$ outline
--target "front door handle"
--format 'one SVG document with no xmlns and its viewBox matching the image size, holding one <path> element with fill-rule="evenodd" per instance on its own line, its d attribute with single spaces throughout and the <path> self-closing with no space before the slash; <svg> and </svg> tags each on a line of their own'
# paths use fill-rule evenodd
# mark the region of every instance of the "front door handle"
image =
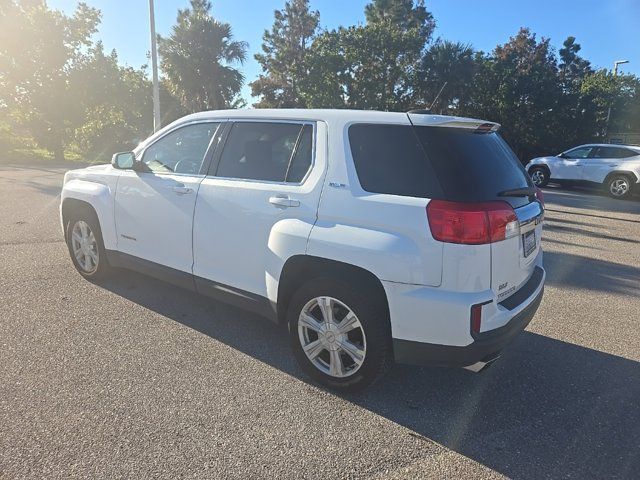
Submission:
<svg viewBox="0 0 640 480">
<path fill-rule="evenodd" d="M 177 194 L 180 195 L 187 195 L 193 193 L 193 189 L 189 187 L 187 187 L 183 185 L 172 186 L 172 191 Z"/>
<path fill-rule="evenodd" d="M 300 201 L 291 198 L 285 195 L 277 195 L 269 198 L 269 202 L 273 205 L 281 208 L 298 207 L 300 206 Z"/>
</svg>

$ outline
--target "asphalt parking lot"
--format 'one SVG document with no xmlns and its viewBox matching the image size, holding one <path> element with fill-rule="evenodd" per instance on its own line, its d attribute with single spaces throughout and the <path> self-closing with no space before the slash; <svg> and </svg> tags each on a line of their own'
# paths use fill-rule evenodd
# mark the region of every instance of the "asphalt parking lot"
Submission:
<svg viewBox="0 0 640 480">
<path fill-rule="evenodd" d="M 63 170 L 49 167 L 0 167 L 0 478 L 178 478 L 443 478 L 636 478 L 640 469 L 640 201 L 618 201 L 580 190 L 545 189 L 548 210 L 544 238 L 548 276 L 545 298 L 534 321 L 495 365 L 479 375 L 464 371 L 396 366 L 383 381 L 359 395 L 339 396 L 320 389 L 306 379 L 293 361 L 284 331 L 255 316 L 137 274 L 124 273 L 98 286 L 82 279 L 73 269 L 60 233 L 57 212 Z"/>
</svg>

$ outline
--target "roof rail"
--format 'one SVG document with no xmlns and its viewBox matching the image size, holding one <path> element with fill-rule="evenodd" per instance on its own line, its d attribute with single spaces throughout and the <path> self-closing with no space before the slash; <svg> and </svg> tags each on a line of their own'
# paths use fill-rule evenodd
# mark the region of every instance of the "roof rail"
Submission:
<svg viewBox="0 0 640 480">
<path fill-rule="evenodd" d="M 413 109 L 411 110 L 410 110 L 406 113 L 413 114 L 430 114 L 432 113 L 430 109 Z"/>
</svg>

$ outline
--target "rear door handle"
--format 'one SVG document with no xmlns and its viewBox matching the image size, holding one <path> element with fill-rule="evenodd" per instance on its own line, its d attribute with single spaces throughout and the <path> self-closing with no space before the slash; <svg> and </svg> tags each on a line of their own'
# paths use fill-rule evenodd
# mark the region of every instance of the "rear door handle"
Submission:
<svg viewBox="0 0 640 480">
<path fill-rule="evenodd" d="M 193 189 L 189 187 L 187 187 L 183 185 L 177 185 L 172 187 L 172 191 L 177 194 L 180 195 L 185 195 L 193 193 Z"/>
<path fill-rule="evenodd" d="M 269 198 L 269 203 L 275 206 L 283 208 L 296 207 L 300 207 L 300 201 L 292 199 L 285 195 L 277 195 Z"/>
</svg>

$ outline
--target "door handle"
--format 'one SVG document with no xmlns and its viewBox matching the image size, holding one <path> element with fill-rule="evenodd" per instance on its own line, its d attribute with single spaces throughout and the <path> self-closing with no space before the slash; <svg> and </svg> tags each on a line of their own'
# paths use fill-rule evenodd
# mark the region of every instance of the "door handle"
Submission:
<svg viewBox="0 0 640 480">
<path fill-rule="evenodd" d="M 189 187 L 187 187 L 183 185 L 172 186 L 172 191 L 177 194 L 180 195 L 185 195 L 193 193 L 193 189 Z"/>
<path fill-rule="evenodd" d="M 285 195 L 277 195 L 269 198 L 269 203 L 275 206 L 283 208 L 296 207 L 300 206 L 300 201 L 292 199 Z"/>
</svg>

